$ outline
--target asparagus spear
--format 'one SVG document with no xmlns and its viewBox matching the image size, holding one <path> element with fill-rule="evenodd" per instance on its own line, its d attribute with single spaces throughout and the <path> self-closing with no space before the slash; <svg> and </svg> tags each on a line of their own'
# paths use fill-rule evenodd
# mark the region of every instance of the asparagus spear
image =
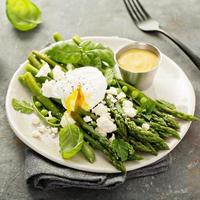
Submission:
<svg viewBox="0 0 200 200">
<path fill-rule="evenodd" d="M 93 163 L 95 160 L 95 154 L 93 149 L 88 143 L 84 141 L 83 144 L 81 151 L 86 159 L 91 163 Z"/>
<path fill-rule="evenodd" d="M 135 122 L 130 120 L 131 119 L 125 118 L 125 123 L 127 126 L 130 134 L 134 137 L 138 139 L 139 141 L 146 142 L 154 143 L 159 142 L 164 142 L 164 140 L 158 136 L 157 136 L 149 131 L 144 130 L 136 125 Z"/>
<path fill-rule="evenodd" d="M 40 69 L 41 68 L 41 64 L 37 59 L 31 52 L 28 57 L 28 59 L 31 65 L 32 64 L 35 68 Z"/>
<path fill-rule="evenodd" d="M 180 126 L 178 122 L 173 118 L 175 117 L 169 116 L 171 115 L 164 113 L 159 112 L 161 111 L 155 111 L 155 114 L 159 117 L 163 118 L 169 127 L 173 128 L 177 130 L 181 127 Z"/>
<path fill-rule="evenodd" d="M 127 130 L 126 126 L 124 122 L 124 118 L 123 117 L 118 109 L 114 109 L 115 106 L 114 103 L 113 103 L 108 99 L 106 99 L 106 103 L 107 105 L 110 109 L 111 113 L 113 116 L 115 120 L 116 124 L 118 128 L 118 132 L 121 136 L 125 136 L 126 138 L 127 134 Z"/>
<path fill-rule="evenodd" d="M 71 115 L 73 118 L 81 127 L 83 129 L 87 132 L 89 132 L 94 139 L 98 140 L 101 145 L 105 148 L 112 154 L 113 154 L 113 157 L 114 155 L 116 159 L 119 159 L 117 155 L 112 149 L 110 145 L 110 143 L 108 139 L 104 137 L 101 136 L 98 132 L 94 130 L 92 126 L 91 126 L 86 123 L 85 122 L 78 113 L 74 112 L 71 112 Z"/>
<path fill-rule="evenodd" d="M 38 58 L 45 61 L 46 62 L 53 67 L 54 67 L 59 64 L 57 63 L 51 59 L 46 55 L 38 52 L 39 51 L 33 51 L 32 54 L 33 54 Z"/>
<path fill-rule="evenodd" d="M 30 72 L 26 72 L 25 74 L 20 76 L 20 78 L 24 85 L 28 87 L 30 90 L 36 97 L 48 110 L 52 111 L 52 112 L 56 117 L 61 118 L 63 114 L 60 111 L 52 101 L 48 98 L 42 95 L 40 88 L 37 83 L 35 79 L 31 73 Z"/>
<path fill-rule="evenodd" d="M 91 145 L 94 148 L 101 151 L 103 153 L 104 153 L 108 160 L 110 160 L 113 165 L 114 166 L 119 170 L 123 172 L 124 173 L 126 173 L 126 170 L 124 165 L 123 162 L 120 161 L 116 159 L 116 157 L 112 155 L 109 151 L 102 146 L 99 141 L 96 140 L 88 134 L 87 133 L 84 135 L 84 139 L 88 141 Z"/>
<path fill-rule="evenodd" d="M 165 132 L 172 135 L 173 136 L 179 139 L 180 139 L 179 133 L 175 130 L 169 127 L 166 127 L 154 122 L 150 122 L 150 126 L 154 129 L 158 131 Z"/>
<path fill-rule="evenodd" d="M 116 105 L 109 100 L 106 100 L 106 102 L 112 114 L 114 115 L 116 124 L 118 125 L 118 133 L 120 133 L 122 132 L 123 134 L 120 134 L 123 139 L 124 139 L 133 145 L 134 149 L 139 151 L 146 152 L 150 153 L 154 155 L 157 155 L 157 151 L 154 148 L 150 143 L 151 142 L 155 143 L 156 142 L 160 143 L 160 146 L 162 146 L 166 148 L 168 147 L 166 143 L 158 136 L 160 135 L 156 135 L 148 131 L 142 130 L 141 128 L 137 127 L 135 123 L 128 118 L 123 118 L 120 112 L 118 111 L 121 109 L 114 109 L 115 106 Z M 127 131 L 125 124 L 129 127 L 128 128 L 134 133 L 132 135 L 138 139 L 144 142 L 146 144 L 142 144 L 142 142 L 135 141 L 133 138 L 129 137 L 128 140 L 126 139 L 127 133 Z M 143 119 L 139 119 L 141 124 L 145 122 Z M 124 134 L 124 130 L 126 130 L 125 132 L 126 134 Z M 123 128 L 121 128 L 122 126 L 123 124 Z M 127 121 L 128 124 L 126 124 Z"/>
<path fill-rule="evenodd" d="M 150 132 L 153 132 L 155 134 L 159 134 L 160 136 L 160 131 L 162 136 L 166 135 L 164 136 L 168 137 L 169 135 L 172 136 L 173 136 L 179 139 L 180 139 L 179 133 L 174 129 L 173 128 L 162 125 L 164 123 L 155 122 L 151 121 L 147 122 L 150 124 L 151 128 Z M 137 124 L 141 125 L 146 122 L 145 121 L 143 118 L 133 118 L 132 120 Z"/>
<path fill-rule="evenodd" d="M 126 86 L 128 88 L 127 92 L 126 92 L 128 96 L 132 97 L 135 102 L 140 105 L 144 102 L 147 101 L 147 102 L 151 102 L 155 103 L 156 107 L 157 110 L 163 112 L 170 114 L 178 118 L 189 121 L 198 120 L 198 118 L 192 115 L 187 114 L 180 112 L 175 109 L 170 108 L 170 107 L 165 105 L 165 104 L 158 102 L 160 101 L 155 101 L 148 97 L 146 95 L 136 88 L 134 86 L 130 85 L 122 80 L 120 79 L 117 80 L 117 82 L 122 86 L 120 87 Z"/>
<path fill-rule="evenodd" d="M 150 148 L 150 145 L 147 143 L 143 144 L 142 142 L 138 141 L 137 141 L 132 137 L 128 137 L 128 139 L 129 143 L 130 143 L 132 144 L 134 149 L 137 151 L 149 153 L 155 155 L 157 155 L 157 151 L 151 146 Z"/>
<path fill-rule="evenodd" d="M 166 106 L 165 105 L 158 102 L 156 102 L 157 107 L 159 111 L 162 111 L 170 114 L 180 119 L 186 120 L 189 121 L 199 120 L 199 118 L 195 116 L 183 113 L 184 112 L 180 112 L 174 109 L 172 109 Z"/>
<path fill-rule="evenodd" d="M 161 143 L 153 143 L 152 146 L 157 150 L 168 150 L 169 148 L 169 146 L 165 143 L 159 142 Z"/>
<path fill-rule="evenodd" d="M 25 69 L 28 73 L 29 71 L 34 77 L 38 72 L 39 70 L 35 67 L 32 65 L 28 63 L 25 67 Z"/>
</svg>

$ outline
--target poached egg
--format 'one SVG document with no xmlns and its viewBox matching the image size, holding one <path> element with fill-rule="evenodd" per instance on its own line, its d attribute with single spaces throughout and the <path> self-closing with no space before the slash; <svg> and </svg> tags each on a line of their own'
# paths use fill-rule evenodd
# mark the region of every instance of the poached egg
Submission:
<svg viewBox="0 0 200 200">
<path fill-rule="evenodd" d="M 64 73 L 59 66 L 55 66 L 57 67 L 53 71 L 53 75 L 54 79 L 49 81 L 50 80 L 46 80 L 43 84 L 41 89 L 43 95 L 49 98 L 56 98 L 61 100 L 62 104 L 66 109 L 69 113 L 74 110 L 76 104 L 86 110 L 94 108 L 98 103 L 102 101 L 106 93 L 107 83 L 105 78 L 101 71 L 94 67 L 88 66 L 75 69 Z"/>
</svg>

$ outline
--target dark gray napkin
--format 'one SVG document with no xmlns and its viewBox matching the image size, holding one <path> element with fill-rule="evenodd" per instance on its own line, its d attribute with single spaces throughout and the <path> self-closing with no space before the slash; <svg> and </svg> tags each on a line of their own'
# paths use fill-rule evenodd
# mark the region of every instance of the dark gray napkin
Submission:
<svg viewBox="0 0 200 200">
<path fill-rule="evenodd" d="M 30 149 L 26 149 L 25 156 L 25 177 L 27 182 L 32 188 L 47 190 L 59 188 L 76 187 L 91 189 L 112 189 L 125 182 L 126 179 L 130 179 L 152 175 L 158 174 L 167 170 L 169 166 L 169 156 L 166 157 L 146 167 L 131 171 L 124 175 L 120 173 L 114 174 L 107 174 L 86 172 L 73 169 L 62 166 L 52 162 L 41 156 Z"/>
</svg>

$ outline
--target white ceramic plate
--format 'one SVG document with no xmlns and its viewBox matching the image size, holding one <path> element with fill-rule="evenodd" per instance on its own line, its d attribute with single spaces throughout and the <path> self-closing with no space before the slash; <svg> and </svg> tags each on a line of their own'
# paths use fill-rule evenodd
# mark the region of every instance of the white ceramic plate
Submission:
<svg viewBox="0 0 200 200">
<path fill-rule="evenodd" d="M 34 150 L 45 157 L 55 162 L 65 166 L 81 170 L 100 173 L 114 173 L 118 172 L 106 159 L 101 152 L 97 152 L 96 158 L 96 162 L 92 164 L 88 163 L 82 155 L 78 155 L 70 160 L 63 160 L 59 153 L 59 148 L 58 139 L 53 139 L 47 134 L 42 135 L 41 139 L 36 139 L 32 137 L 32 133 L 35 129 L 31 122 L 32 115 L 27 115 L 16 112 L 11 105 L 12 98 L 21 99 L 31 101 L 31 94 L 21 85 L 17 79 L 20 74 L 24 73 L 23 68 L 24 64 L 22 64 L 15 73 L 10 82 L 7 93 L 6 102 L 6 110 L 8 119 L 11 126 L 17 137 Z M 178 65 L 165 55 L 163 55 L 163 59 L 160 67 L 156 75 L 153 85 L 145 93 L 154 98 L 163 99 L 172 102 L 181 110 L 187 113 L 194 114 L 195 104 L 195 96 L 193 88 L 190 82 L 184 73 Z M 126 163 L 126 167 L 127 171 L 137 169 L 148 165 L 160 159 L 169 153 L 172 149 L 176 147 L 180 141 L 172 138 L 167 141 L 170 148 L 168 151 L 160 151 L 158 156 L 144 155 L 144 159 L 140 161 L 130 161 Z M 132 42 L 131 40 L 117 37 L 88 37 L 84 39 L 88 39 L 105 44 L 115 51 L 122 46 Z M 181 123 L 180 135 L 182 140 L 190 125 L 190 122 Z"/>
</svg>

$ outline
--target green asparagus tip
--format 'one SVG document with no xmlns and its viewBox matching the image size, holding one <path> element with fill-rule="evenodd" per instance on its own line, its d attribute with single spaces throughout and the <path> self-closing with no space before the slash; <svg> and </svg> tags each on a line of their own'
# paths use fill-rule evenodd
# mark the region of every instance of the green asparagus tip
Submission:
<svg viewBox="0 0 200 200">
<path fill-rule="evenodd" d="M 180 139 L 180 136 L 178 132 L 175 136 L 175 133 L 173 136 L 178 139 Z"/>
<path fill-rule="evenodd" d="M 78 46 L 82 41 L 79 35 L 75 35 L 72 39 Z"/>
<path fill-rule="evenodd" d="M 62 36 L 59 32 L 55 32 L 53 35 L 53 39 L 55 42 L 62 41 L 64 40 Z"/>
<path fill-rule="evenodd" d="M 199 121 L 200 119 L 198 116 L 193 116 L 193 120 L 195 121 Z"/>
<path fill-rule="evenodd" d="M 23 75 L 19 75 L 18 79 L 23 85 L 24 83 L 24 73 Z"/>
<path fill-rule="evenodd" d="M 138 155 L 133 155 L 131 159 L 133 160 L 137 160 L 138 161 L 143 159 L 143 157 Z"/>
</svg>

